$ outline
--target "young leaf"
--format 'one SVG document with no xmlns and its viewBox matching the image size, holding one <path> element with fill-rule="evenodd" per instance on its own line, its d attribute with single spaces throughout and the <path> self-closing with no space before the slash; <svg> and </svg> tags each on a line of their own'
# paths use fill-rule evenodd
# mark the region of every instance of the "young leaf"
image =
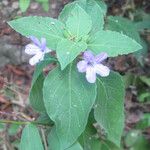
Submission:
<svg viewBox="0 0 150 150">
<path fill-rule="evenodd" d="M 25 12 L 28 8 L 30 4 L 30 0 L 19 0 L 19 6 L 22 12 Z"/>
<path fill-rule="evenodd" d="M 50 118 L 55 122 L 56 128 L 56 136 L 58 137 L 60 145 L 60 149 L 64 149 L 67 148 L 73 144 L 84 130 L 86 125 L 89 113 L 95 101 L 96 95 L 96 85 L 94 84 L 89 84 L 85 79 L 84 75 L 78 73 L 76 66 L 75 66 L 71 64 L 63 71 L 61 71 L 58 67 L 51 72 L 49 73 L 44 82 L 43 93 L 44 97 L 44 101 L 47 112 Z"/>
<path fill-rule="evenodd" d="M 35 37 L 39 38 L 43 37 L 46 38 L 48 47 L 55 50 L 56 48 L 57 43 L 62 39 L 64 38 L 63 33 L 64 25 L 62 23 L 55 19 L 47 17 L 43 17 L 31 16 L 29 17 L 25 17 L 8 22 L 11 27 L 18 32 L 23 35 L 28 37 L 29 36 L 37 36 Z"/>
<path fill-rule="evenodd" d="M 142 48 L 140 44 L 139 44 L 134 40 L 125 35 L 119 33 L 114 31 L 110 31 L 108 30 L 106 31 L 100 31 L 98 32 L 89 39 L 88 48 L 92 50 L 95 54 L 99 54 L 101 52 L 107 52 L 110 57 L 118 56 L 119 55 L 131 53 L 141 49 Z"/>
<path fill-rule="evenodd" d="M 43 99 L 43 91 L 42 93 L 43 83 L 45 78 L 43 74 L 43 69 L 49 64 L 54 62 L 56 61 L 52 58 L 48 58 L 50 59 L 45 59 L 45 60 L 37 64 L 33 77 L 32 81 L 32 85 L 30 90 L 30 94 L 29 97 L 31 106 L 36 110 L 40 112 L 46 111 L 45 110 Z"/>
<path fill-rule="evenodd" d="M 77 1 L 70 3 L 64 6 L 64 7 L 60 13 L 58 17 L 58 18 L 61 22 L 65 23 L 68 18 L 69 15 L 76 5 L 77 4 L 79 3 Z M 81 4 L 79 4 L 79 5 L 80 5 Z"/>
<path fill-rule="evenodd" d="M 89 15 L 77 4 L 76 4 L 74 8 L 71 11 L 66 22 L 66 27 L 73 37 L 75 36 L 76 39 L 80 39 L 81 37 L 85 36 L 90 32 L 92 25 L 92 21 Z"/>
<path fill-rule="evenodd" d="M 28 124 L 23 130 L 21 140 L 20 146 L 20 150 L 44 150 L 40 136 L 38 130 L 36 126 L 32 124 Z"/>
<path fill-rule="evenodd" d="M 56 50 L 58 59 L 61 65 L 61 69 L 63 70 L 66 66 L 76 58 L 80 53 L 81 52 L 85 50 L 86 50 L 87 46 L 87 44 L 81 41 L 82 42 L 75 42 L 65 39 L 62 40 L 62 41 L 58 43 L 57 48 Z"/>
<path fill-rule="evenodd" d="M 120 141 L 124 125 L 124 87 L 123 82 L 120 75 L 116 74 L 118 73 L 111 72 L 109 76 L 105 78 L 99 78 L 97 84 L 97 92 L 98 90 L 97 98 L 95 106 L 95 118 L 96 120 L 105 131 L 107 136 L 107 139 L 114 143 L 118 146 L 120 146 Z"/>
</svg>

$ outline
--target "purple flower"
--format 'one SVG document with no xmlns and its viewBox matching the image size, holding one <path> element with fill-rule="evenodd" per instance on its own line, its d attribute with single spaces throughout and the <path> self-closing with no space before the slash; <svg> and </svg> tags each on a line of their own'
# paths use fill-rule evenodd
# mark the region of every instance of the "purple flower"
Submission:
<svg viewBox="0 0 150 150">
<path fill-rule="evenodd" d="M 25 53 L 29 54 L 30 55 L 34 55 L 29 61 L 30 65 L 34 65 L 38 63 L 38 62 L 43 60 L 44 58 L 45 53 L 48 53 L 52 51 L 50 49 L 46 47 L 46 40 L 45 38 L 41 38 L 41 41 L 39 41 L 36 37 L 32 36 L 30 36 L 30 40 L 31 39 L 33 43 L 29 44 L 25 47 Z"/>
<path fill-rule="evenodd" d="M 96 74 L 101 75 L 99 76 L 105 77 L 109 75 L 110 71 L 110 69 L 106 66 L 103 65 L 102 62 L 103 61 L 108 57 L 107 53 L 103 52 L 95 56 L 93 54 L 91 51 L 85 51 L 83 55 L 84 60 L 81 61 L 77 63 L 77 67 L 79 72 L 86 72 L 86 77 L 87 81 L 91 83 L 95 83 L 96 79 Z"/>
</svg>

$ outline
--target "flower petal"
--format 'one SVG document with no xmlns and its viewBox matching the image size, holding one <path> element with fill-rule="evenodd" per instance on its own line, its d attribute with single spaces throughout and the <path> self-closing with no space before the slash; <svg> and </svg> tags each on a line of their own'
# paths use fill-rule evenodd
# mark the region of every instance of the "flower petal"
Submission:
<svg viewBox="0 0 150 150">
<path fill-rule="evenodd" d="M 29 37 L 36 46 L 40 47 L 41 45 L 40 41 L 38 40 L 39 39 L 34 36 L 31 36 Z"/>
<path fill-rule="evenodd" d="M 94 67 L 97 74 L 98 74 L 103 77 L 105 77 L 109 75 L 110 71 L 110 69 L 108 67 L 101 64 L 96 64 Z"/>
<path fill-rule="evenodd" d="M 92 52 L 90 51 L 85 51 L 83 55 L 83 58 L 88 62 L 94 62 L 94 56 Z"/>
<path fill-rule="evenodd" d="M 45 38 L 41 38 L 41 48 L 44 52 L 46 48 L 46 39 Z"/>
<path fill-rule="evenodd" d="M 44 54 L 40 52 L 38 53 L 29 60 L 29 64 L 32 65 L 34 65 L 38 63 L 38 62 L 43 60 L 44 58 Z"/>
<path fill-rule="evenodd" d="M 47 47 L 46 47 L 44 52 L 47 53 L 51 52 L 52 50 Z"/>
<path fill-rule="evenodd" d="M 26 45 L 25 49 L 25 53 L 30 54 L 28 55 L 33 55 L 41 51 L 39 47 L 34 44 L 30 44 Z"/>
<path fill-rule="evenodd" d="M 87 62 L 83 60 L 81 62 L 80 60 L 77 64 L 77 67 L 79 72 L 85 72 L 87 67 Z"/>
<path fill-rule="evenodd" d="M 94 67 L 88 66 L 86 70 L 86 78 L 89 83 L 95 83 L 96 79 L 96 73 Z"/>
<path fill-rule="evenodd" d="M 107 59 L 108 55 L 106 52 L 101 52 L 100 54 L 96 55 L 95 59 L 96 63 L 100 63 L 104 60 Z"/>
</svg>

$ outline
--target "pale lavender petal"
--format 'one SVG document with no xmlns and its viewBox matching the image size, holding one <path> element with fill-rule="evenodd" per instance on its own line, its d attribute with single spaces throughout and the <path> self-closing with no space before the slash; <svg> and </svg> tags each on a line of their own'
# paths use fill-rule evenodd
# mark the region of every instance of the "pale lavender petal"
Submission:
<svg viewBox="0 0 150 150">
<path fill-rule="evenodd" d="M 95 60 L 97 63 L 101 63 L 103 60 L 107 59 L 108 55 L 106 52 L 101 52 L 101 53 L 95 56 Z"/>
<path fill-rule="evenodd" d="M 94 56 L 92 52 L 90 51 L 85 51 L 83 55 L 83 58 L 88 62 L 93 62 L 94 60 Z"/>
<path fill-rule="evenodd" d="M 108 67 L 101 64 L 96 64 L 94 67 L 97 74 L 98 74 L 103 77 L 105 77 L 109 75 L 110 71 L 110 69 Z"/>
<path fill-rule="evenodd" d="M 26 53 L 30 55 L 34 55 L 41 51 L 41 49 L 39 47 L 34 44 L 29 44 L 27 45 L 26 45 L 25 49 L 25 53 Z"/>
<path fill-rule="evenodd" d="M 38 63 L 38 62 L 43 60 L 44 56 L 44 54 L 42 53 L 38 53 L 30 59 L 29 62 L 30 65 L 34 65 Z"/>
<path fill-rule="evenodd" d="M 96 73 L 94 67 L 90 66 L 88 66 L 86 70 L 86 78 L 89 83 L 95 83 L 96 79 Z"/>
<path fill-rule="evenodd" d="M 37 40 L 39 39 L 33 36 L 28 37 L 31 39 L 33 43 L 39 47 L 41 46 L 41 44 L 39 40 Z"/>
<path fill-rule="evenodd" d="M 80 61 L 77 63 L 77 67 L 79 72 L 85 72 L 87 67 L 87 62 L 83 60 L 84 61 Z"/>
<path fill-rule="evenodd" d="M 44 51 L 46 53 L 48 53 L 52 51 L 52 50 L 46 47 Z"/>
<path fill-rule="evenodd" d="M 41 38 L 41 49 L 44 51 L 46 48 L 46 39 L 45 38 Z"/>
</svg>

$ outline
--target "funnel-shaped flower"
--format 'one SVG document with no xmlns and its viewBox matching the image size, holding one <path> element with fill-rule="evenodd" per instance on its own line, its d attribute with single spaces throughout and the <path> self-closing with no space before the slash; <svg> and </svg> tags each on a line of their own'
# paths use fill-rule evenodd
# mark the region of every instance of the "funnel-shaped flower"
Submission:
<svg viewBox="0 0 150 150">
<path fill-rule="evenodd" d="M 38 62 L 43 60 L 44 58 L 45 53 L 48 53 L 52 51 L 50 49 L 46 47 L 46 40 L 45 38 L 41 38 L 41 41 L 39 41 L 36 37 L 32 36 L 30 36 L 30 40 L 31 39 L 33 43 L 29 44 L 25 47 L 25 53 L 29 54 L 30 55 L 34 55 L 29 61 L 30 65 L 34 65 L 38 63 Z"/>
<path fill-rule="evenodd" d="M 87 81 L 91 83 L 95 83 L 96 79 L 96 74 L 101 75 L 99 76 L 105 77 L 109 75 L 110 71 L 110 69 L 106 66 L 103 65 L 102 62 L 103 61 L 108 57 L 107 53 L 103 52 L 95 56 L 93 54 L 91 51 L 85 51 L 83 55 L 83 60 L 79 62 L 78 61 L 77 67 L 79 72 L 86 72 L 86 77 Z"/>
</svg>

